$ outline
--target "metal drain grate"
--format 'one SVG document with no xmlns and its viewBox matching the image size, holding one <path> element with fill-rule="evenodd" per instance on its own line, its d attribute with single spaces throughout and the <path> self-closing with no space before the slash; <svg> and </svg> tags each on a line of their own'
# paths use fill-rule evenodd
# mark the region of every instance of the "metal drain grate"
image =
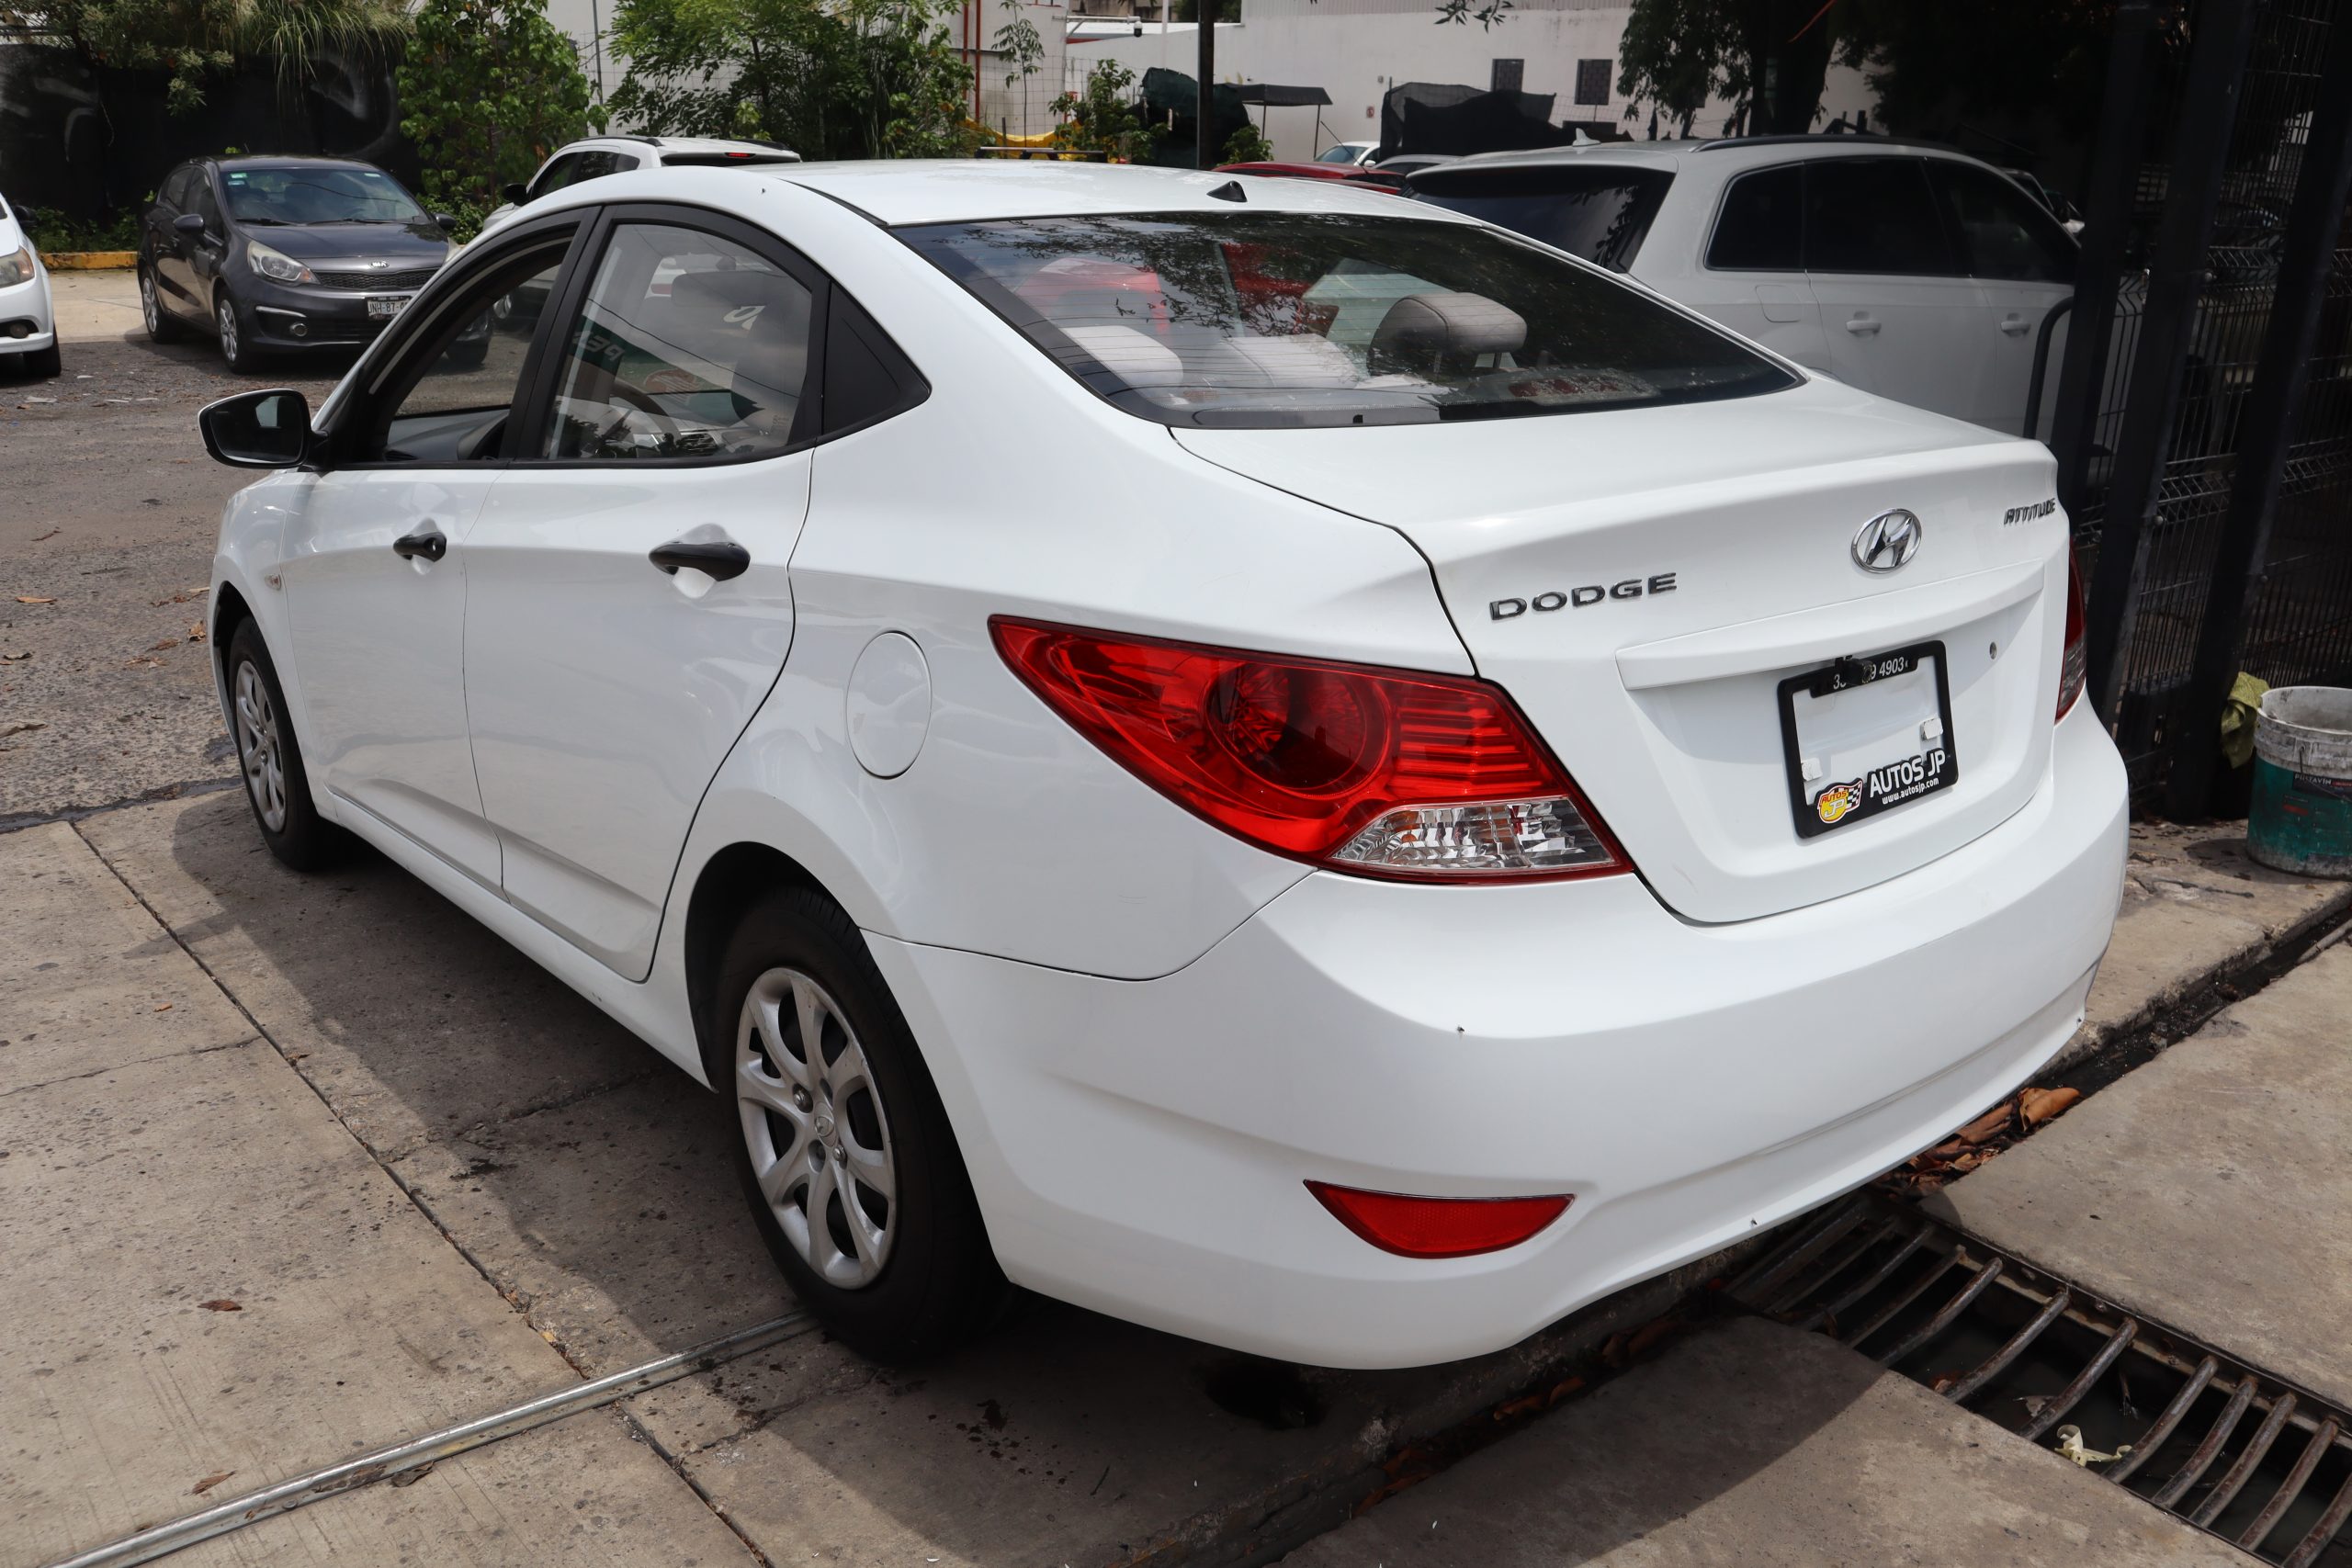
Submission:
<svg viewBox="0 0 2352 1568">
<path fill-rule="evenodd" d="M 2031 1441 L 2064 1451 L 2063 1433 L 2086 1450 L 2122 1457 L 2088 1467 L 2183 1519 L 2284 1568 L 2352 1568 L 2352 1545 L 2337 1542 L 2352 1512 L 2352 1416 L 2300 1390 L 1887 1199 L 1867 1194 L 1832 1209 L 1764 1258 L 1728 1287 L 1735 1301 L 1767 1316 L 1829 1335 Z"/>
</svg>

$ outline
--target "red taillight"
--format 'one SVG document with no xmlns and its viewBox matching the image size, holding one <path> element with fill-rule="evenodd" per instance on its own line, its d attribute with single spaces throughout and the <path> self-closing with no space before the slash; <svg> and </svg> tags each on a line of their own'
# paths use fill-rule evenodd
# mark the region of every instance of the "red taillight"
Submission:
<svg viewBox="0 0 2352 1568">
<path fill-rule="evenodd" d="M 1342 1224 L 1369 1244 L 1396 1255 L 1422 1258 L 1455 1258 L 1504 1249 L 1528 1240 L 1554 1222 L 1573 1201 L 1570 1195 L 1467 1200 L 1422 1197 L 1362 1190 L 1309 1180 L 1306 1188 Z"/>
<path fill-rule="evenodd" d="M 2068 565 L 2067 600 L 2058 697 L 2054 719 L 2063 719 L 2081 694 L 2086 681 L 2086 605 L 2077 560 L 2070 544 Z"/>
<path fill-rule="evenodd" d="M 1499 690 L 1477 681 L 1196 646 L 999 618 L 989 624 L 1000 652 L 1018 675 L 1065 720 L 1156 789 L 1226 829 L 1278 852 L 1368 874 L 1413 878 L 1583 876 L 1625 870 L 1627 863 L 1589 806 Z"/>
</svg>

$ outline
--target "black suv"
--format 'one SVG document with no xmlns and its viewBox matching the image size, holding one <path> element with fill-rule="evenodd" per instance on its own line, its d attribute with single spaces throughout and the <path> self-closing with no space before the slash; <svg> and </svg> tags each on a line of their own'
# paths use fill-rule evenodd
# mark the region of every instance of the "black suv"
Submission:
<svg viewBox="0 0 2352 1568">
<path fill-rule="evenodd" d="M 244 368 L 261 353 L 363 344 L 373 338 L 444 265 L 451 252 L 449 215 L 429 214 L 391 175 L 363 162 L 311 157 L 253 156 L 196 159 L 171 171 L 144 218 L 137 265 L 145 329 L 159 343 L 194 329 L 215 334 L 231 368 Z"/>
</svg>

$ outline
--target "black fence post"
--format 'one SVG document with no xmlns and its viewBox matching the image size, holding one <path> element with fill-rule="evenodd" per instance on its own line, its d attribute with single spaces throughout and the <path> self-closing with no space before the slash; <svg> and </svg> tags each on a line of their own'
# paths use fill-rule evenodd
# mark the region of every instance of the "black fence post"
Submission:
<svg viewBox="0 0 2352 1568">
<path fill-rule="evenodd" d="M 2162 477 L 2182 390 L 2187 353 L 2207 271 L 2208 248 L 2256 15 L 2256 0 L 2207 0 L 2197 11 L 2197 30 L 2179 112 L 2179 135 L 2149 276 L 2146 311 L 2134 352 L 2104 525 L 2090 589 L 2087 630 L 2090 694 L 2101 720 L 2111 727 L 2117 720 L 2146 573 L 2148 538 L 2158 517 Z"/>
<path fill-rule="evenodd" d="M 2165 803 L 2166 814 L 2182 820 L 2206 816 L 2219 747 L 2218 721 L 2241 660 L 2255 599 L 2263 586 L 2270 536 L 2310 368 L 2329 276 L 2352 186 L 2352 6 L 2339 6 L 2329 28 L 2315 105 L 2285 231 L 2269 316 L 2242 419 L 2243 439 L 2208 594 L 2193 671 L 2184 698 L 2185 722 L 2175 722 L 2167 743 L 2172 754 Z"/>
<path fill-rule="evenodd" d="M 2148 45 L 2154 29 L 2154 0 L 2123 0 L 2114 15 L 2100 121 L 2083 204 L 2086 216 L 2075 276 L 2075 307 L 2053 411 L 2051 446 L 2059 461 L 2059 496 L 2071 514 L 2079 508 L 2105 382 L 2119 276 L 2122 266 L 2135 187 L 2143 162 L 2149 84 Z"/>
</svg>

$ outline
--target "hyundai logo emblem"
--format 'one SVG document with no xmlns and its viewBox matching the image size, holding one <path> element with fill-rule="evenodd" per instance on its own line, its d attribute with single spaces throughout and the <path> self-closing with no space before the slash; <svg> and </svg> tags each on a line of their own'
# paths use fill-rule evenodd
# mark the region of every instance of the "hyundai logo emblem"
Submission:
<svg viewBox="0 0 2352 1568">
<path fill-rule="evenodd" d="M 1880 573 L 1892 572 L 1906 565 L 1918 550 L 1925 526 L 1915 513 L 1898 508 L 1883 513 L 1864 524 L 1854 537 L 1851 547 L 1852 559 L 1864 570 Z"/>
</svg>

